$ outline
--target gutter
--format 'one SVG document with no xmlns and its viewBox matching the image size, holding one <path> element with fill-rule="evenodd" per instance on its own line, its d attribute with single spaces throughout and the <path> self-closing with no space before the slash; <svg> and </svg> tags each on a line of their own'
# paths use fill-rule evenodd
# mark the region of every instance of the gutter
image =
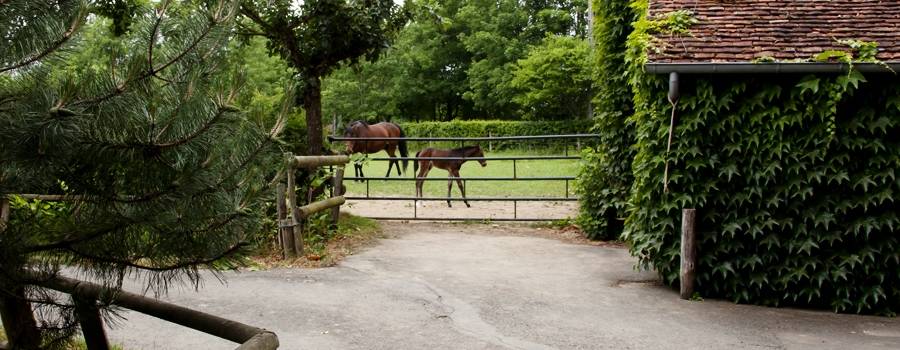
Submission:
<svg viewBox="0 0 900 350">
<path fill-rule="evenodd" d="M 672 73 L 691 74 L 779 74 L 802 73 L 846 73 L 850 71 L 851 65 L 844 63 L 766 63 L 733 62 L 729 63 L 645 63 L 645 72 L 653 74 L 668 74 Z M 893 73 L 900 72 L 900 62 L 893 61 L 880 63 L 852 63 L 852 69 L 865 73 Z"/>
</svg>

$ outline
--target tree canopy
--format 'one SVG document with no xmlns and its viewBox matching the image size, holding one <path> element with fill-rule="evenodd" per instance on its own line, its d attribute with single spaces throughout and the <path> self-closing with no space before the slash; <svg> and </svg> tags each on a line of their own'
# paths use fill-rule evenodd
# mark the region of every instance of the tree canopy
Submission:
<svg viewBox="0 0 900 350">
<path fill-rule="evenodd" d="M 358 1 L 354 0 L 309 0 L 298 3 L 286 0 L 278 1 L 242 0 L 240 12 L 246 20 L 241 22 L 241 34 L 266 38 L 270 53 L 283 59 L 294 72 L 299 100 L 297 104 L 302 105 L 306 113 L 308 154 L 322 154 L 321 79 L 343 64 L 353 64 L 361 58 L 375 61 L 394 35 L 407 21 L 403 10 L 391 0 Z"/>
<path fill-rule="evenodd" d="M 412 22 L 401 30 L 395 42 L 377 63 L 367 62 L 355 68 L 343 68 L 324 82 L 326 111 L 346 118 L 365 117 L 379 119 L 441 120 L 487 118 L 496 119 L 519 119 L 525 114 L 534 119 L 553 119 L 572 111 L 541 109 L 529 114 L 529 107 L 521 104 L 523 91 L 511 83 L 520 67 L 517 62 L 530 56 L 549 37 L 562 36 L 583 42 L 587 28 L 585 1 L 550 1 L 419 0 L 406 2 L 413 16 Z M 562 67 L 547 67 L 558 71 L 554 75 L 565 74 Z M 570 45 L 558 48 L 575 50 L 582 46 Z M 586 106 L 583 111 L 568 118 L 586 115 Z M 588 62 L 582 62 L 581 67 L 589 67 Z"/>
</svg>

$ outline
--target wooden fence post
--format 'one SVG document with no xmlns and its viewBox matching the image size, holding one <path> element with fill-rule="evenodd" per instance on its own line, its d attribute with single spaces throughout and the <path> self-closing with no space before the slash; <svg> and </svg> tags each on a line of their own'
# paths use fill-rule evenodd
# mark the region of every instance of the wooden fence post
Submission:
<svg viewBox="0 0 900 350">
<path fill-rule="evenodd" d="M 696 243 L 696 209 L 683 209 L 682 216 L 681 256 L 680 285 L 680 295 L 681 299 L 691 299 L 694 292 L 695 272 L 697 258 Z"/>
<path fill-rule="evenodd" d="M 110 348 L 103 326 L 103 322 L 95 300 L 83 298 L 77 296 L 73 296 L 76 315 L 82 331 L 88 350 L 109 350 Z"/>
<path fill-rule="evenodd" d="M 286 198 L 286 185 L 283 183 L 279 183 L 277 187 L 277 196 L 278 230 L 278 238 L 282 252 L 283 258 L 288 259 L 296 257 L 292 230 L 293 232 L 293 221 L 288 219 Z"/>
<path fill-rule="evenodd" d="M 297 203 L 295 176 L 296 169 L 294 156 L 289 152 L 285 154 L 287 173 L 287 196 L 290 208 L 291 218 L 291 225 L 289 237 L 291 243 L 288 243 L 288 246 L 293 246 L 294 255 L 303 255 L 303 235 L 302 228 L 298 229 L 301 220 Z"/>
<path fill-rule="evenodd" d="M 0 233 L 4 232 L 10 216 L 10 206 L 9 199 L 4 195 L 0 193 Z"/>
<path fill-rule="evenodd" d="M 344 166 L 339 166 L 335 171 L 333 177 L 333 186 L 334 190 L 333 196 L 339 196 L 343 195 L 344 190 L 342 185 L 344 174 Z M 331 216 L 332 224 L 336 226 L 338 224 L 340 212 L 340 207 L 334 207 L 331 212 Z"/>
</svg>

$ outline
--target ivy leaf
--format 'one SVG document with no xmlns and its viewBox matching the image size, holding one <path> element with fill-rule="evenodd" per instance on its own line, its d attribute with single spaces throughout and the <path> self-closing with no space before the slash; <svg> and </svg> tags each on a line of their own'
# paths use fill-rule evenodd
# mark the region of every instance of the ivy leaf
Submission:
<svg viewBox="0 0 900 350">
<path fill-rule="evenodd" d="M 802 94 L 808 90 L 814 93 L 818 93 L 819 90 L 820 80 L 819 78 L 811 77 L 806 77 L 799 83 L 796 86 L 800 88 L 800 93 Z"/>
</svg>

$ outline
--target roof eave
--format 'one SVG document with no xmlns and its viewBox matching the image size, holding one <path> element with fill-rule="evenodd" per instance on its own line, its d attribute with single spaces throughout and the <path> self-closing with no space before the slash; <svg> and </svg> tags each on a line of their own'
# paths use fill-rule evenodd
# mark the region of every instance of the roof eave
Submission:
<svg viewBox="0 0 900 350">
<path fill-rule="evenodd" d="M 644 64 L 646 72 L 653 74 L 668 74 L 674 72 L 682 74 L 768 74 L 811 73 L 845 73 L 850 71 L 851 65 L 846 63 L 760 63 L 740 62 L 718 63 L 701 63 L 697 62 L 681 63 L 651 63 Z M 892 61 L 893 62 L 870 63 L 853 63 L 852 69 L 867 73 L 893 73 L 900 72 L 900 62 Z"/>
</svg>

